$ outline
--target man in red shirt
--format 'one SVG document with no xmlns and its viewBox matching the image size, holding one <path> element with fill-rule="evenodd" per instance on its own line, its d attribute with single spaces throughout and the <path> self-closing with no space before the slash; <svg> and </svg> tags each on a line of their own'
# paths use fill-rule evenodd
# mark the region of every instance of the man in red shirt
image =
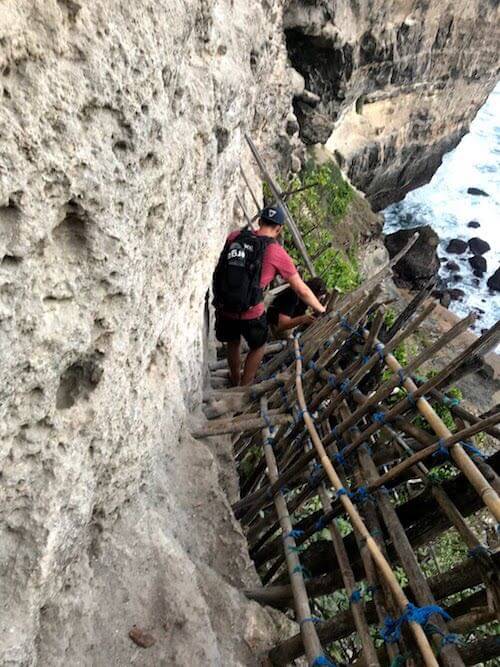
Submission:
<svg viewBox="0 0 500 667">
<path fill-rule="evenodd" d="M 231 381 L 234 386 L 251 384 L 264 355 L 268 334 L 268 325 L 263 301 L 240 314 L 216 311 L 216 336 L 219 341 L 227 343 L 227 355 Z M 259 287 L 264 288 L 279 274 L 290 286 L 301 300 L 318 313 L 324 313 L 325 309 L 310 289 L 300 277 L 291 258 L 278 242 L 270 242 L 264 252 Z M 259 228 L 255 233 L 259 236 L 264 236 L 276 241 L 282 232 L 285 222 L 284 210 L 277 206 L 269 206 L 260 213 Z M 241 374 L 240 343 L 242 335 L 250 348 L 244 365 L 243 374 Z M 234 231 L 228 237 L 226 243 L 234 240 L 242 232 Z"/>
</svg>

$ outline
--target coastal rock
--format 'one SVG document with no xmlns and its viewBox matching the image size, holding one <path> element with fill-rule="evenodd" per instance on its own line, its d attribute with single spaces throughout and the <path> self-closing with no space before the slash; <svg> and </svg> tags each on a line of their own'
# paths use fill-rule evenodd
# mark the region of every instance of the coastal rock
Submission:
<svg viewBox="0 0 500 667">
<path fill-rule="evenodd" d="M 476 271 L 481 275 L 487 271 L 487 262 L 485 258 L 481 255 L 475 255 L 468 259 L 469 263 L 477 276 Z"/>
<path fill-rule="evenodd" d="M 379 0 L 344 3 L 328 0 L 290 0 L 284 9 L 287 45 L 292 65 L 304 77 L 306 88 L 321 98 L 314 109 L 297 100 L 296 111 L 304 142 L 322 141 L 331 127 L 332 131 L 326 147 L 343 155 L 347 173 L 356 186 L 365 192 L 376 210 L 402 198 L 410 190 L 429 181 L 439 165 L 443 155 L 457 145 L 497 81 L 497 27 L 499 19 L 498 3 L 462 0 L 446 6 L 439 0 L 409 0 L 404 3 L 390 3 Z"/>
<path fill-rule="evenodd" d="M 470 187 L 467 189 L 467 193 L 474 196 L 480 196 L 489 197 L 489 194 L 483 190 L 479 188 L 475 187 Z"/>
<path fill-rule="evenodd" d="M 478 221 L 473 221 L 475 220 L 468 222 L 467 227 L 472 228 L 480 228 L 481 225 L 480 224 Z"/>
<path fill-rule="evenodd" d="M 459 265 L 456 262 L 452 261 L 448 261 L 447 263 L 446 261 L 445 268 L 447 269 L 451 272 L 458 272 L 460 269 Z"/>
<path fill-rule="evenodd" d="M 406 285 L 415 288 L 420 288 L 433 276 L 437 275 L 440 264 L 436 251 L 439 243 L 439 238 L 430 225 L 416 228 L 400 230 L 386 236 L 384 242 L 391 258 L 401 250 L 417 230 L 419 234 L 419 238 L 409 251 L 394 267 L 397 281 L 402 285 Z"/>
<path fill-rule="evenodd" d="M 468 241 L 468 245 L 471 252 L 475 255 L 483 255 L 491 249 L 489 244 L 485 241 L 477 237 L 473 237 Z"/>
<path fill-rule="evenodd" d="M 460 239 L 452 239 L 448 244 L 446 248 L 446 252 L 453 254 L 462 254 L 467 250 L 468 246 L 467 242 Z"/>
<path fill-rule="evenodd" d="M 495 272 L 495 273 L 490 276 L 487 281 L 487 284 L 490 289 L 496 291 L 500 291 L 500 266 Z"/>
<path fill-rule="evenodd" d="M 463 300 L 464 295 L 465 297 L 465 292 L 461 289 L 455 288 L 453 288 L 449 290 L 450 299 L 453 300 Z"/>
</svg>

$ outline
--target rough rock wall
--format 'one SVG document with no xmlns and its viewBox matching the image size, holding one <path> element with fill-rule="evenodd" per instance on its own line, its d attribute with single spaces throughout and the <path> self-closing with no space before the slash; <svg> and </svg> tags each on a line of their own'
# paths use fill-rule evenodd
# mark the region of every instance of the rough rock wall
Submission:
<svg viewBox="0 0 500 667">
<path fill-rule="evenodd" d="M 204 299 L 213 266 L 227 228 L 233 222 L 244 130 L 268 145 L 278 134 L 291 105 L 279 5 L 241 0 L 87 0 L 5 0 L 0 9 L 0 325 L 0 661 L 1 665 L 254 664 L 251 650 L 272 636 L 270 618 L 233 589 L 252 580 L 244 539 L 219 486 L 217 461 L 207 446 L 187 436 L 186 413 L 199 403 L 203 358 Z M 133 623 L 152 630 L 158 642 L 144 654 L 126 636 Z"/>
<path fill-rule="evenodd" d="M 335 152 L 354 184 L 367 193 L 372 204 L 379 209 L 402 197 L 410 190 L 428 181 L 439 165 L 443 154 L 455 146 L 468 129 L 469 124 L 498 79 L 499 65 L 498 52 L 500 13 L 498 0 L 362 0 L 321 0 L 312 4 L 307 0 L 291 0 L 287 7 L 285 22 L 288 48 L 292 64 L 305 78 L 306 88 L 321 99 L 302 95 L 296 99 L 295 108 L 303 140 L 308 143 L 324 143 Z"/>
</svg>

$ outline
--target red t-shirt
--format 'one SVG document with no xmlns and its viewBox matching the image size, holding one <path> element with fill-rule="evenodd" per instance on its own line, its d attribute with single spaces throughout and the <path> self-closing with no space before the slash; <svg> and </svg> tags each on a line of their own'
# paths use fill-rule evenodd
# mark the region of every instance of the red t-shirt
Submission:
<svg viewBox="0 0 500 667">
<path fill-rule="evenodd" d="M 279 243 L 275 242 L 268 245 L 264 253 L 260 283 L 260 287 L 264 288 L 271 283 L 278 273 L 285 281 L 297 273 L 297 269 L 289 255 Z M 240 315 L 228 313 L 223 314 L 230 319 L 239 319 L 248 320 L 258 318 L 264 314 L 265 310 L 264 303 L 262 301 Z M 241 232 L 237 230 L 228 234 L 227 241 L 232 242 Z M 258 231 L 256 235 L 260 235 Z"/>
</svg>

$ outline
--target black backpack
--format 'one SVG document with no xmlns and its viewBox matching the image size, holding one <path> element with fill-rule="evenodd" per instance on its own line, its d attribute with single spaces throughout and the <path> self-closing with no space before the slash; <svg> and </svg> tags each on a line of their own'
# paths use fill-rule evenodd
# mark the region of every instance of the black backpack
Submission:
<svg viewBox="0 0 500 667">
<path fill-rule="evenodd" d="M 267 246 L 275 240 L 264 236 L 258 236 L 247 228 L 231 241 L 226 242 L 214 273 L 213 282 L 214 304 L 216 308 L 232 314 L 241 314 L 262 301 L 263 293 L 260 282 L 264 254 Z"/>
</svg>

